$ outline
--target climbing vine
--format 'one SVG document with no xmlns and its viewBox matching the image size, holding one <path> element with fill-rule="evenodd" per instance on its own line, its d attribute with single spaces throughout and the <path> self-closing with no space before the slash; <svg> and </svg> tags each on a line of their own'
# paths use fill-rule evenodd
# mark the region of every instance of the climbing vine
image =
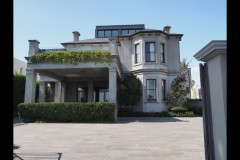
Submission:
<svg viewBox="0 0 240 160">
<path fill-rule="evenodd" d="M 66 63 L 77 64 L 77 62 L 92 62 L 92 61 L 96 63 L 98 62 L 102 63 L 109 62 L 111 61 L 110 52 L 107 50 L 83 50 L 81 51 L 48 51 L 39 53 L 26 58 L 28 60 L 32 62 L 33 63 Z"/>
</svg>

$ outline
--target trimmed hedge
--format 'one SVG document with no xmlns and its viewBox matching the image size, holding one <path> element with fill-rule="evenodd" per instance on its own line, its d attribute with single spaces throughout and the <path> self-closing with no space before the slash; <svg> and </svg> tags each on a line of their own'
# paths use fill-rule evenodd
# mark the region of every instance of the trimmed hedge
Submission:
<svg viewBox="0 0 240 160">
<path fill-rule="evenodd" d="M 188 108 L 183 106 L 176 106 L 178 107 L 173 107 L 169 110 L 175 113 L 183 113 L 188 111 Z"/>
<path fill-rule="evenodd" d="M 194 117 L 195 116 L 193 112 L 191 111 L 184 112 L 182 113 L 178 112 L 178 113 L 170 111 L 169 113 L 171 117 Z"/>
<path fill-rule="evenodd" d="M 24 121 L 25 122 L 88 122 L 114 122 L 114 120 L 115 104 L 110 102 L 95 102 L 97 103 L 91 102 L 84 103 L 76 102 L 45 102 L 41 103 L 20 103 L 18 106 L 18 112 L 20 116 Z"/>
<path fill-rule="evenodd" d="M 26 77 L 26 76 L 22 74 L 14 73 L 13 76 L 13 107 L 14 115 L 17 115 L 17 105 L 20 103 L 24 102 L 25 85 Z"/>
<path fill-rule="evenodd" d="M 110 52 L 107 50 L 84 50 L 80 51 L 48 51 L 37 54 L 31 56 L 26 58 L 26 59 L 31 61 L 33 63 L 39 63 L 43 62 L 48 63 L 66 63 L 77 64 L 77 62 L 87 62 L 91 61 L 103 63 L 104 62 L 109 62 L 111 61 Z"/>
</svg>

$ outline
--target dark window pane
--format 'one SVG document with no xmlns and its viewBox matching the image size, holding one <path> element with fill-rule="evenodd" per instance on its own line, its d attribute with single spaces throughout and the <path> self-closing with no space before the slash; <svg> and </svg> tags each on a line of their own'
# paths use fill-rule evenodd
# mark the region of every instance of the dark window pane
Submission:
<svg viewBox="0 0 240 160">
<path fill-rule="evenodd" d="M 140 63 L 140 46 L 141 45 L 137 44 L 135 46 L 135 63 Z"/>
<path fill-rule="evenodd" d="M 146 54 L 145 52 L 145 58 L 146 62 L 154 62 L 156 60 L 155 55 L 155 43 L 153 42 L 146 42 L 145 45 L 145 50 Z"/>
<path fill-rule="evenodd" d="M 98 37 L 104 37 L 104 31 L 98 31 Z"/>
<path fill-rule="evenodd" d="M 117 30 L 112 30 L 112 36 L 118 36 L 119 35 L 119 31 Z"/>
<path fill-rule="evenodd" d="M 135 30 L 129 30 L 129 34 L 131 34 L 135 33 Z"/>
<path fill-rule="evenodd" d="M 156 99 L 156 80 L 154 79 L 147 79 L 147 99 Z"/>
<path fill-rule="evenodd" d="M 142 30 L 136 30 L 136 32 L 140 31 Z"/>
<path fill-rule="evenodd" d="M 128 30 L 122 30 L 122 35 L 124 35 L 128 34 Z"/>
<path fill-rule="evenodd" d="M 166 99 L 166 80 L 162 80 L 162 100 L 165 101 Z"/>
<path fill-rule="evenodd" d="M 161 62 L 164 63 L 165 63 L 165 48 L 164 44 L 161 44 Z"/>
<path fill-rule="evenodd" d="M 105 37 L 111 37 L 111 31 L 105 31 Z"/>
</svg>

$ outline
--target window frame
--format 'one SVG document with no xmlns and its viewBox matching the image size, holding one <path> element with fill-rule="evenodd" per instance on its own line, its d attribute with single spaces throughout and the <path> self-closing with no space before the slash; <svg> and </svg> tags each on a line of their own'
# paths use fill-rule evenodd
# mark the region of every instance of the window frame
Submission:
<svg viewBox="0 0 240 160">
<path fill-rule="evenodd" d="M 160 52 L 161 56 L 161 63 L 167 64 L 166 63 L 166 59 L 165 48 L 165 44 L 163 43 L 161 43 L 161 54 Z"/>
<path fill-rule="evenodd" d="M 150 79 L 146 79 L 146 93 L 147 101 L 152 101 L 150 100 L 156 101 L 157 99 L 157 94 L 156 89 L 157 91 L 157 86 L 156 79 Z M 154 89 L 147 89 L 149 88 L 148 85 L 148 80 L 150 81 L 151 80 L 155 81 L 154 82 Z M 154 91 L 154 95 L 153 98 L 149 99 L 151 98 L 148 98 L 148 90 L 153 90 Z"/>
<path fill-rule="evenodd" d="M 167 89 L 166 84 L 166 79 L 162 79 L 161 81 L 161 85 L 162 89 L 161 87 L 162 95 L 161 99 L 163 102 L 166 101 L 166 87 Z M 163 82 L 164 82 L 164 83 L 163 84 Z"/>
<path fill-rule="evenodd" d="M 135 51 L 134 56 L 135 54 L 135 61 L 134 59 L 135 63 L 136 64 L 142 63 L 141 62 L 141 48 L 140 43 L 136 43 L 135 46 Z M 139 48 L 139 53 L 137 53 L 137 45 Z M 139 55 L 139 61 L 137 61 L 138 56 L 137 58 L 137 56 Z"/>
<path fill-rule="evenodd" d="M 145 42 L 145 62 L 156 62 L 156 43 L 154 42 Z M 151 53 L 154 53 L 154 61 L 151 61 L 151 57 L 150 60 L 147 60 L 147 55 L 148 53 L 150 58 L 151 56 L 150 57 Z M 153 43 L 154 45 L 154 52 L 150 52 L 150 44 Z M 147 52 L 147 46 L 146 48 L 147 44 L 149 44 L 149 52 Z"/>
</svg>

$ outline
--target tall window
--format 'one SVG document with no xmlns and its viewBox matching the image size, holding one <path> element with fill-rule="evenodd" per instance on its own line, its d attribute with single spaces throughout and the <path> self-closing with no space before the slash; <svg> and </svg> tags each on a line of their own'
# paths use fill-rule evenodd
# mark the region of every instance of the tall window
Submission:
<svg viewBox="0 0 240 160">
<path fill-rule="evenodd" d="M 161 62 L 164 63 L 165 63 L 165 46 L 162 42 L 161 47 Z"/>
<path fill-rule="evenodd" d="M 166 80 L 162 80 L 162 101 L 165 101 L 166 99 Z"/>
<path fill-rule="evenodd" d="M 104 37 L 104 31 L 98 31 L 97 35 L 98 33 L 98 37 Z"/>
<path fill-rule="evenodd" d="M 140 44 L 135 44 L 135 64 L 138 63 L 140 63 Z"/>
<path fill-rule="evenodd" d="M 154 79 L 147 79 L 147 86 L 146 84 L 147 88 L 147 99 L 150 100 L 156 100 L 156 80 Z"/>
<path fill-rule="evenodd" d="M 145 53 L 146 51 L 145 58 L 146 62 L 155 62 L 156 61 L 155 52 L 155 43 L 153 42 L 146 42 L 145 45 Z"/>
<path fill-rule="evenodd" d="M 78 87 L 78 91 L 77 94 L 78 92 L 77 101 L 80 102 L 86 102 L 87 101 L 86 97 L 87 99 L 85 89 L 83 88 Z"/>
<path fill-rule="evenodd" d="M 117 30 L 112 30 L 112 36 L 118 36 L 119 35 L 119 31 Z"/>
</svg>

